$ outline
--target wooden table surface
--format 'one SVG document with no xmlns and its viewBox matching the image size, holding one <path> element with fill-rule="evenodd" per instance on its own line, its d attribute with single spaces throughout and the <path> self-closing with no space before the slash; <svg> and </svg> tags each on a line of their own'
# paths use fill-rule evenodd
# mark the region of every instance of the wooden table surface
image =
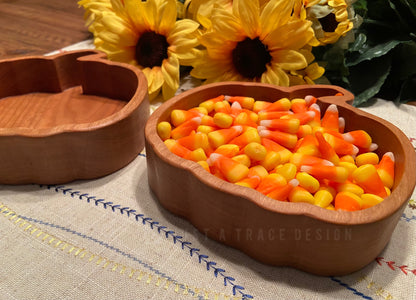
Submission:
<svg viewBox="0 0 416 300">
<path fill-rule="evenodd" d="M 76 0 L 0 0 L 0 60 L 3 59 L 27 55 L 41 55 L 52 51 L 87 39 L 91 37 L 85 25 L 83 17 L 84 11 L 82 7 L 79 7 Z"/>
</svg>

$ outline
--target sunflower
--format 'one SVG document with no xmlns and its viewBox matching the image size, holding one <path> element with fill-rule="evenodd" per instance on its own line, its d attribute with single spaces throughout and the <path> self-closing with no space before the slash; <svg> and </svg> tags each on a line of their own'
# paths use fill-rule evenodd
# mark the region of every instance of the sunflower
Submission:
<svg viewBox="0 0 416 300">
<path fill-rule="evenodd" d="M 310 51 L 306 46 L 313 40 L 314 34 L 310 21 L 298 17 L 293 14 L 294 5 L 297 0 L 283 0 L 269 1 L 261 9 L 259 1 L 245 0 L 233 0 L 232 10 L 215 5 L 212 12 L 212 28 L 201 36 L 200 40 L 205 49 L 202 56 L 194 62 L 191 74 L 195 78 L 206 79 L 205 83 L 232 80 L 264 82 L 284 86 L 289 86 L 291 82 L 289 75 L 294 72 L 304 72 L 308 65 L 308 59 Z"/>
<path fill-rule="evenodd" d="M 232 0 L 185 0 L 184 7 L 185 11 L 184 16 L 199 22 L 205 29 L 211 28 L 211 18 L 214 5 L 224 7 L 222 8 L 231 9 L 232 5 Z"/>
<path fill-rule="evenodd" d="M 353 22 L 355 18 L 352 5 L 354 1 L 348 0 L 322 0 L 317 3 L 307 8 L 307 18 L 313 22 L 312 26 L 315 32 L 315 35 L 321 45 L 333 44 L 338 41 L 340 37 L 345 36 L 354 26 Z"/>
<path fill-rule="evenodd" d="M 94 42 L 96 49 L 105 52 L 110 60 L 128 63 L 139 67 L 147 78 L 149 98 L 154 99 L 161 90 L 165 100 L 174 95 L 179 86 L 180 66 L 189 65 L 197 57 L 199 52 L 196 48 L 199 44 L 196 33 L 199 26 L 197 22 L 187 19 L 177 20 L 177 5 L 175 0 L 149 0 L 145 2 L 138 0 L 111 0 L 111 8 L 104 5 L 105 9 L 93 11 L 93 22 L 88 28 L 94 35 Z M 85 6 L 87 1 L 92 8 L 96 5 L 102 5 L 103 0 L 80 1 L 80 4 Z"/>
<path fill-rule="evenodd" d="M 321 78 L 325 71 L 325 69 L 316 62 L 314 62 L 315 58 L 312 52 L 312 46 L 308 45 L 303 48 L 299 50 L 305 57 L 309 65 L 304 69 L 292 71 L 288 74 L 290 83 L 289 86 L 304 84 L 314 84 L 314 81 Z"/>
<path fill-rule="evenodd" d="M 86 24 L 87 26 L 90 30 L 91 31 L 90 25 L 92 24 L 94 20 L 97 16 L 97 12 L 107 11 L 113 11 L 112 6 L 110 0 L 82 0 L 77 3 L 85 9 L 84 18 L 86 20 Z"/>
</svg>

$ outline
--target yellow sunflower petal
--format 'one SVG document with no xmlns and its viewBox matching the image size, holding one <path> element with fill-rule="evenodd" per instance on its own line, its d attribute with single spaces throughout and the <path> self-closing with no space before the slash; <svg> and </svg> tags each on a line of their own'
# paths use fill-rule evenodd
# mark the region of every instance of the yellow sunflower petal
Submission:
<svg viewBox="0 0 416 300">
<path fill-rule="evenodd" d="M 112 10 L 113 10 L 118 14 L 120 14 L 126 16 L 126 13 L 124 9 L 124 0 L 109 0 L 109 1 L 111 4 Z"/>
<path fill-rule="evenodd" d="M 156 0 L 149 0 L 144 2 L 140 1 L 140 4 L 138 0 L 137 6 L 138 5 L 140 5 L 140 9 L 142 10 L 143 18 L 147 28 L 151 30 L 152 31 L 156 31 L 157 27 L 158 15 L 158 9 L 157 5 Z"/>
<path fill-rule="evenodd" d="M 289 86 L 289 78 L 287 74 L 277 65 L 275 64 L 271 64 L 271 66 L 267 64 L 267 70 L 263 74 L 261 78 L 261 82 L 273 84 L 283 86 Z"/>
<path fill-rule="evenodd" d="M 177 88 L 173 88 L 170 86 L 165 82 L 162 86 L 162 93 L 164 100 L 167 100 L 173 97 L 175 94 L 177 90 Z"/>
<path fill-rule="evenodd" d="M 152 78 L 152 82 L 150 86 L 149 87 L 149 93 L 154 93 L 160 90 L 164 82 L 164 78 L 163 74 L 162 69 L 161 67 L 153 67 L 152 69 L 151 67 Z"/>
<path fill-rule="evenodd" d="M 175 52 L 187 51 L 191 48 L 196 47 L 199 43 L 196 32 L 198 28 L 199 24 L 191 20 L 181 20 L 176 22 L 173 28 L 170 33 L 167 37 L 167 42 L 176 49 Z"/>
<path fill-rule="evenodd" d="M 194 68 L 191 71 L 191 76 L 201 79 L 214 78 L 218 78 L 222 74 L 228 72 L 231 68 L 229 60 L 211 60 L 208 56 L 206 51 L 201 51 L 201 56 L 193 65 Z"/>
<path fill-rule="evenodd" d="M 288 85 L 293 86 L 298 85 L 307 84 L 305 80 L 304 80 L 302 76 L 298 75 L 288 75 L 290 84 Z"/>
<path fill-rule="evenodd" d="M 257 37 L 259 33 L 259 19 L 260 9 L 258 1 L 248 0 L 233 0 L 233 10 L 234 14 L 238 16 L 241 21 L 241 25 L 245 33 L 249 38 L 253 39 Z"/>
<path fill-rule="evenodd" d="M 176 5 L 176 1 L 174 0 L 166 0 L 166 4 L 164 4 L 162 11 L 161 9 L 160 18 L 160 22 L 158 28 L 158 33 L 167 36 L 174 25 L 176 20 L 177 14 Z"/>
<path fill-rule="evenodd" d="M 147 67 L 148 68 L 142 68 L 141 70 L 145 76 L 148 84 L 148 86 L 149 88 L 152 84 L 153 80 L 153 76 L 152 69 Z"/>
<path fill-rule="evenodd" d="M 124 48 L 120 48 L 108 47 L 108 44 L 103 44 L 102 46 L 98 47 L 97 48 L 97 49 L 106 53 L 109 60 L 115 61 L 136 65 L 135 55 L 134 50 L 134 48 L 128 47 Z"/>
<path fill-rule="evenodd" d="M 207 51 L 209 55 L 212 59 L 224 59 L 224 57 L 229 57 L 229 56 L 231 52 L 235 47 L 236 46 L 236 42 L 225 39 L 221 36 L 217 34 L 214 32 L 209 32 L 211 33 L 204 34 L 200 39 L 201 44 L 206 47 Z"/>
<path fill-rule="evenodd" d="M 273 58 L 273 62 L 275 63 L 281 68 L 285 70 L 297 70 L 305 68 L 308 64 L 306 59 L 302 54 L 297 51 L 293 50 L 288 50 L 282 49 L 284 50 L 279 50 L 271 52 L 271 54 Z"/>
<path fill-rule="evenodd" d="M 311 49 L 306 49 L 306 47 L 299 50 L 299 52 L 304 56 L 308 63 L 308 64 L 315 60 L 315 56 L 312 54 Z"/>
<path fill-rule="evenodd" d="M 293 7 L 293 1 L 283 0 L 278 0 L 274 1 L 269 1 L 266 5 L 261 13 L 260 18 L 260 22 L 262 31 L 259 39 L 264 39 L 269 32 L 273 31 L 280 26 L 287 23 L 291 16 L 292 11 Z"/>
<path fill-rule="evenodd" d="M 188 51 L 181 51 L 179 52 L 175 51 L 175 54 L 179 60 L 180 64 L 184 66 L 188 66 L 192 65 L 194 61 L 198 59 L 200 56 L 200 50 L 196 49 L 192 49 Z"/>
<path fill-rule="evenodd" d="M 212 28 L 215 33 L 227 40 L 233 41 L 237 41 L 241 40 L 244 35 L 241 25 L 238 19 L 229 11 L 220 7 L 214 7 L 212 19 L 216 21 L 212 24 Z"/>
<path fill-rule="evenodd" d="M 179 86 L 179 62 L 178 58 L 174 55 L 170 55 L 170 57 L 169 58 L 164 60 L 161 68 L 163 76 L 164 82 L 164 84 L 167 84 L 171 89 L 175 89 L 175 92 Z"/>
<path fill-rule="evenodd" d="M 125 6 L 125 8 L 128 13 L 129 17 L 131 20 L 136 30 L 137 30 L 141 33 L 145 27 L 145 23 L 143 17 L 144 15 L 141 8 L 142 7 L 141 2 L 142 1 L 134 0 L 124 0 Z"/>
<path fill-rule="evenodd" d="M 124 20 L 118 17 L 114 13 L 108 12 L 104 12 L 100 20 L 103 26 L 103 30 L 98 33 L 98 34 L 102 39 L 112 43 L 118 44 L 122 46 L 132 46 L 136 44 L 137 40 L 137 35 Z"/>
<path fill-rule="evenodd" d="M 276 49 L 299 49 L 306 45 L 314 36 L 310 21 L 295 20 L 284 25 L 269 33 L 265 39 L 264 38 L 264 43 L 268 45 L 269 50 L 272 51 Z"/>
<path fill-rule="evenodd" d="M 199 25 L 198 23 L 189 19 L 184 19 L 176 22 L 173 27 L 169 34 L 168 39 L 169 42 L 174 42 L 176 38 L 193 33 L 198 29 Z"/>
<path fill-rule="evenodd" d="M 319 78 L 325 73 L 325 69 L 315 62 L 315 63 L 310 64 L 305 70 L 307 75 L 311 80 L 315 80 Z"/>
</svg>

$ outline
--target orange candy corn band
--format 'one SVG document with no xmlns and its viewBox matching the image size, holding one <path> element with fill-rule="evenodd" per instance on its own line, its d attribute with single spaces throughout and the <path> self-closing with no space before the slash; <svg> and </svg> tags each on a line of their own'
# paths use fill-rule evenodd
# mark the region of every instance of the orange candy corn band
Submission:
<svg viewBox="0 0 416 300">
<path fill-rule="evenodd" d="M 160 137 L 171 152 L 180 157 L 197 162 L 204 169 L 222 180 L 255 190 L 276 201 L 302 202 L 331 210 L 353 211 L 369 208 L 382 202 L 390 193 L 394 185 L 394 154 L 388 151 L 381 158 L 374 152 L 378 147 L 368 132 L 361 130 L 348 131 L 348 124 L 339 113 L 337 106 L 331 103 L 324 111 L 318 104 L 319 99 L 312 95 L 292 99 L 284 98 L 271 102 L 257 100 L 251 97 L 235 95 L 220 95 L 217 97 L 204 100 L 196 107 L 186 110 L 176 109 L 171 112 L 169 121 L 163 121 L 158 124 L 157 131 Z"/>
</svg>

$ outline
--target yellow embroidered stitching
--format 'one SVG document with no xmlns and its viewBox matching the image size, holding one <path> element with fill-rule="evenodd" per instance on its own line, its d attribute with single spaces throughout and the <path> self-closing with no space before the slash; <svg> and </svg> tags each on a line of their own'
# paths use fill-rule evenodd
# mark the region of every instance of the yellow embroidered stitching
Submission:
<svg viewBox="0 0 416 300">
<path fill-rule="evenodd" d="M 76 258 L 82 259 L 87 258 L 87 262 L 93 262 L 96 258 L 95 265 L 98 266 L 105 262 L 101 267 L 105 270 L 108 266 L 113 267 L 109 270 L 114 272 L 118 269 L 120 269 L 119 274 L 122 275 L 126 274 L 131 279 L 136 272 L 140 273 L 135 280 L 140 281 L 144 278 L 146 278 L 145 284 L 153 284 L 157 287 L 162 287 L 167 291 L 172 286 L 174 286 L 173 292 L 180 293 L 182 288 L 183 290 L 182 295 L 190 295 L 195 298 L 199 296 L 203 297 L 203 299 L 222 299 L 226 300 L 230 299 L 235 300 L 242 300 L 242 296 L 234 296 L 223 293 L 219 293 L 215 291 L 205 289 L 180 283 L 174 283 L 172 280 L 165 278 L 137 269 L 132 268 L 118 263 L 101 256 L 95 254 L 83 248 L 81 248 L 66 242 L 38 228 L 21 218 L 13 211 L 0 202 L 0 213 L 12 223 L 18 225 L 19 228 L 23 228 L 23 226 L 27 225 L 23 230 L 30 235 L 55 248 L 59 248 L 61 251 L 65 251 L 68 255 L 72 255 Z M 29 228 L 32 231 L 28 232 Z"/>
<path fill-rule="evenodd" d="M 363 282 L 363 281 L 368 284 L 367 285 L 366 287 L 376 295 L 384 299 L 389 300 L 394 299 L 392 295 L 381 286 L 376 283 L 372 280 L 368 279 L 367 276 L 362 276 L 356 281 L 359 282 Z"/>
</svg>

